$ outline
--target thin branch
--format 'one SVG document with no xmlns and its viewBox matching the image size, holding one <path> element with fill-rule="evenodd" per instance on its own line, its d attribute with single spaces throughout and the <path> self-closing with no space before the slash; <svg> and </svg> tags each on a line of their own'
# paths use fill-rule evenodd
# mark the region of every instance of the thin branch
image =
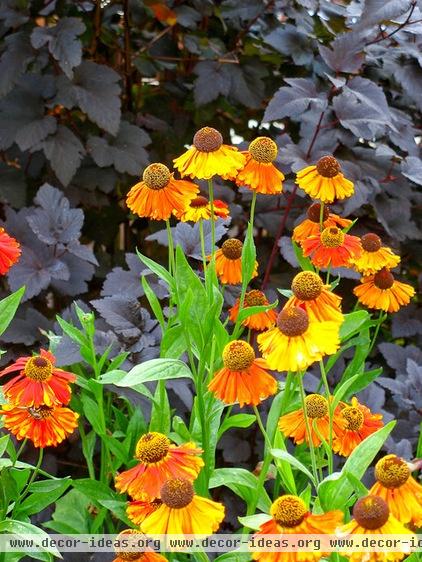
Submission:
<svg viewBox="0 0 422 562">
<path fill-rule="evenodd" d="M 411 17 L 416 7 L 416 2 L 413 2 L 410 9 L 409 13 L 405 21 L 400 24 L 397 28 L 390 33 L 384 36 L 384 35 L 366 43 L 365 46 L 367 46 L 378 43 L 382 41 L 390 38 L 410 23 L 416 23 L 414 22 L 410 22 Z"/>
</svg>

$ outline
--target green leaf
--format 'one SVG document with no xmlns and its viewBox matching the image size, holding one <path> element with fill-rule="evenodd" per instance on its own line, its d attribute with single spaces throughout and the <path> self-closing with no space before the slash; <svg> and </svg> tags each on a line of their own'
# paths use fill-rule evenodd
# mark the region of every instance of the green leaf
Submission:
<svg viewBox="0 0 422 562">
<path fill-rule="evenodd" d="M 290 298 L 293 296 L 293 291 L 289 289 L 277 289 L 280 294 L 285 297 L 289 299 Z"/>
<path fill-rule="evenodd" d="M 103 425 L 101 419 L 99 415 L 99 408 L 98 403 L 86 394 L 82 394 L 81 399 L 83 407 L 84 414 L 94 430 L 98 435 L 105 435 L 106 429 Z"/>
<path fill-rule="evenodd" d="M 9 442 L 9 435 L 4 435 L 4 436 L 0 438 L 0 457 L 2 457 L 8 446 Z"/>
<path fill-rule="evenodd" d="M 20 535 L 31 534 L 39 536 L 40 542 L 44 540 L 47 544 L 49 540 L 49 535 L 44 531 L 38 527 L 29 523 L 21 521 L 10 519 L 6 519 L 0 522 L 0 533 L 13 534 L 20 536 Z M 39 551 L 46 552 L 54 554 L 57 558 L 63 558 L 56 547 L 46 547 L 40 546 L 36 549 Z"/>
<path fill-rule="evenodd" d="M 233 427 L 238 428 L 246 428 L 251 426 L 256 420 L 256 416 L 251 414 L 236 414 L 225 419 L 221 425 L 219 432 L 219 437 L 223 436 L 223 433 Z"/>
<path fill-rule="evenodd" d="M 243 245 L 242 252 L 241 260 L 242 264 L 242 286 L 245 287 L 247 286 L 252 278 L 255 269 L 256 257 L 256 249 L 254 241 L 253 232 L 253 226 L 249 221 L 246 237 Z"/>
<path fill-rule="evenodd" d="M 63 480 L 49 481 L 50 487 L 49 491 L 43 490 L 34 492 L 21 503 L 16 511 L 19 516 L 23 515 L 31 515 L 38 513 L 51 504 L 57 501 L 57 499 L 61 497 L 71 484 L 70 479 Z M 55 488 L 51 488 L 54 483 Z"/>
<path fill-rule="evenodd" d="M 337 386 L 334 392 L 334 398 L 331 404 L 331 410 L 334 411 L 337 406 L 346 394 L 355 381 L 359 378 L 359 374 L 358 374 L 345 381 L 341 384 L 337 385 Z"/>
<path fill-rule="evenodd" d="M 77 479 L 72 482 L 74 489 L 85 495 L 90 501 L 94 503 L 98 503 L 104 500 L 119 500 L 119 495 L 111 489 L 105 484 L 96 480 L 86 478 L 84 479 Z"/>
<path fill-rule="evenodd" d="M 382 374 L 384 368 L 380 367 L 381 368 L 374 369 L 369 371 L 365 371 L 360 374 L 358 374 L 356 379 L 353 383 L 348 389 L 347 393 L 347 397 L 350 397 L 362 391 L 368 386 Z"/>
<path fill-rule="evenodd" d="M 369 313 L 365 310 L 359 310 L 344 315 L 344 321 L 340 327 L 340 337 L 341 341 L 347 340 L 350 337 L 364 325 L 370 318 Z"/>
<path fill-rule="evenodd" d="M 322 508 L 326 511 L 330 509 L 342 509 L 347 503 L 354 491 L 354 487 L 347 476 L 348 473 L 359 480 L 361 479 L 383 445 L 396 424 L 395 419 L 373 434 L 369 436 L 356 447 L 350 456 L 346 461 L 341 472 L 329 476 L 322 481 L 318 488 L 318 495 Z"/>
<path fill-rule="evenodd" d="M 179 360 L 170 358 L 159 358 L 147 361 L 134 367 L 126 374 L 121 378 L 117 378 L 111 382 L 120 387 L 131 387 L 148 382 L 180 378 L 193 378 L 189 367 L 183 362 Z M 116 371 L 107 373 L 107 381 L 109 381 Z M 104 384 L 104 375 L 99 379 Z M 118 371 L 119 374 L 124 371 Z"/>
<path fill-rule="evenodd" d="M 305 271 L 313 271 L 315 270 L 312 263 L 310 259 L 306 257 L 304 257 L 301 247 L 298 245 L 292 240 L 292 244 L 295 255 L 301 269 Z"/>
<path fill-rule="evenodd" d="M 258 488 L 258 478 L 253 474 L 247 470 L 239 468 L 222 468 L 214 470 L 211 476 L 209 485 L 210 489 L 222 486 L 226 486 L 230 489 L 245 501 L 249 503 L 256 493 Z M 259 499 L 258 508 L 264 511 L 269 511 L 271 505 L 271 501 L 266 491 L 264 490 Z"/>
<path fill-rule="evenodd" d="M 60 326 L 65 334 L 71 339 L 77 343 L 83 348 L 87 348 L 89 343 L 87 338 L 85 334 L 79 329 L 74 326 L 59 316 L 57 314 L 56 318 Z"/>
<path fill-rule="evenodd" d="M 166 329 L 164 333 L 163 337 L 161 341 L 160 353 L 161 357 L 166 358 L 173 358 L 178 359 L 187 349 L 186 339 L 183 327 L 181 324 L 178 324 Z"/>
<path fill-rule="evenodd" d="M 164 317 L 159 300 L 155 294 L 152 290 L 145 276 L 141 276 L 141 282 L 146 296 L 153 312 L 161 327 L 162 331 L 164 331 L 166 323 Z"/>
<path fill-rule="evenodd" d="M 278 306 L 278 300 L 275 301 L 275 302 L 269 305 L 265 306 L 253 306 L 244 308 L 239 312 L 238 317 L 238 321 L 241 322 L 247 318 L 255 314 L 268 311 Z"/>
<path fill-rule="evenodd" d="M 22 287 L 10 295 L 0 301 L 0 335 L 2 335 L 5 331 L 14 317 L 20 302 L 25 291 L 25 286 Z"/>
<path fill-rule="evenodd" d="M 137 250 L 136 251 L 138 256 L 141 261 L 154 273 L 168 284 L 169 288 L 173 291 L 175 290 L 175 283 L 173 278 L 169 272 L 164 267 L 147 257 L 142 254 Z"/>
<path fill-rule="evenodd" d="M 107 445 L 109 449 L 117 459 L 120 462 L 116 463 L 113 463 L 114 470 L 117 470 L 122 464 L 126 464 L 130 458 L 129 453 L 125 447 L 124 444 L 119 441 L 115 438 L 111 436 L 107 435 L 102 435 L 101 438 L 103 442 Z"/>
<path fill-rule="evenodd" d="M 269 521 L 273 517 L 268 514 L 259 513 L 261 514 L 257 514 L 250 516 L 238 517 L 239 522 L 244 526 L 254 530 L 258 530 L 263 524 Z"/>
<path fill-rule="evenodd" d="M 363 497 L 367 495 L 368 494 L 368 490 L 361 481 L 352 474 L 351 473 L 346 471 L 345 475 L 349 481 L 352 485 L 357 496 L 359 497 Z"/>
<path fill-rule="evenodd" d="M 87 495 L 76 489 L 72 489 L 56 501 L 56 508 L 51 520 L 42 525 L 57 532 L 65 534 L 85 534 L 90 532 L 90 517 L 88 514 L 88 505 L 93 502 Z M 99 481 L 94 483 L 99 486 Z"/>
<path fill-rule="evenodd" d="M 271 453 L 274 458 L 283 460 L 288 462 L 292 466 L 302 472 L 311 480 L 314 485 L 316 485 L 315 479 L 310 471 L 297 459 L 292 455 L 286 451 L 278 449 L 271 449 Z"/>
<path fill-rule="evenodd" d="M 149 431 L 156 431 L 166 435 L 170 432 L 171 420 L 170 406 L 164 380 L 160 380 L 157 385 L 154 397 L 154 402 L 151 413 Z"/>
</svg>

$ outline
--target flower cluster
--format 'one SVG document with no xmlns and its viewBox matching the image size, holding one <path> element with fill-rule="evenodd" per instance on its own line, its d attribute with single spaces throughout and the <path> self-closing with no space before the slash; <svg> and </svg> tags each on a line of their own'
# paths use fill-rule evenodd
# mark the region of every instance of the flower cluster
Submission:
<svg viewBox="0 0 422 562">
<path fill-rule="evenodd" d="M 75 375 L 56 367 L 54 355 L 48 351 L 41 350 L 40 354 L 29 357 L 21 357 L 17 361 L 0 372 L 0 377 L 5 377 L 11 374 L 13 375 L 2 387 L 4 395 L 9 403 L 3 405 L 0 411 L 5 427 L 20 440 L 27 438 L 38 448 L 56 446 L 73 433 L 77 426 L 78 414 L 66 407 L 71 399 L 71 391 L 70 384 L 76 380 Z"/>
</svg>

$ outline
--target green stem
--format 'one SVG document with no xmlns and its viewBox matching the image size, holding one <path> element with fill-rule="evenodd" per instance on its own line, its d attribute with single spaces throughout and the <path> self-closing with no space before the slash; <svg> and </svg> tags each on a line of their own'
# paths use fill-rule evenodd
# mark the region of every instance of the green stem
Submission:
<svg viewBox="0 0 422 562">
<path fill-rule="evenodd" d="M 254 404 L 253 409 L 253 410 L 255 414 L 258 425 L 262 434 L 264 438 L 266 447 L 268 450 L 267 452 L 271 450 L 272 446 L 271 442 L 266 431 L 264 426 L 259 412 L 256 406 Z"/>
<path fill-rule="evenodd" d="M 169 219 L 168 219 L 164 222 L 166 222 L 166 226 L 168 242 L 169 252 L 169 270 L 170 274 L 174 275 L 175 271 L 174 245 L 173 240 Z"/>
<path fill-rule="evenodd" d="M 257 194 L 256 190 L 253 190 L 250 212 L 250 221 L 252 229 L 254 225 L 254 221 L 256 202 Z"/>
<path fill-rule="evenodd" d="M 299 375 L 299 385 L 301 400 L 302 408 L 305 422 L 306 432 L 311 459 L 312 469 L 313 475 L 316 483 L 319 483 L 316 461 L 315 453 L 309 421 L 307 414 L 305 397 L 305 393 L 303 383 L 303 375 Z"/>
<path fill-rule="evenodd" d="M 21 503 L 28 494 L 29 492 L 29 488 L 36 478 L 40 470 L 43 459 L 44 451 L 43 447 L 39 449 L 39 454 L 37 463 L 35 467 L 27 484 L 23 491 L 20 495 L 15 504 L 14 511 L 16 510 L 16 509 Z"/>
<path fill-rule="evenodd" d="M 324 209 L 324 202 L 321 201 L 320 204 L 320 231 L 324 230 L 323 229 L 323 225 Z"/>
<path fill-rule="evenodd" d="M 201 251 L 202 257 L 204 274 L 207 266 L 207 260 L 205 248 L 205 243 L 203 225 L 203 219 L 200 219 L 199 222 L 200 241 L 201 247 Z"/>
<path fill-rule="evenodd" d="M 215 226 L 214 203 L 214 199 L 213 182 L 211 177 L 208 181 L 209 199 L 210 203 L 211 217 L 211 255 L 213 259 L 215 252 Z"/>
<path fill-rule="evenodd" d="M 380 310 L 378 318 L 378 322 L 375 328 L 373 336 L 368 352 L 368 357 L 371 352 L 376 342 L 377 337 L 381 326 L 387 316 L 382 310 Z"/>
<path fill-rule="evenodd" d="M 326 285 L 329 285 L 330 280 L 330 276 L 331 264 L 329 264 L 327 269 L 326 280 Z"/>
<path fill-rule="evenodd" d="M 27 443 L 27 438 L 24 438 L 24 439 L 16 455 L 15 462 L 14 460 L 13 466 L 15 466 L 15 465 L 23 451 Z"/>
<path fill-rule="evenodd" d="M 329 421 L 329 442 L 330 454 L 328 457 L 328 464 L 329 474 L 332 474 L 333 470 L 333 421 L 334 413 L 332 408 L 331 401 L 330 390 L 323 360 L 320 360 L 320 366 L 321 376 L 325 388 L 327 403 L 328 401 Z"/>
</svg>

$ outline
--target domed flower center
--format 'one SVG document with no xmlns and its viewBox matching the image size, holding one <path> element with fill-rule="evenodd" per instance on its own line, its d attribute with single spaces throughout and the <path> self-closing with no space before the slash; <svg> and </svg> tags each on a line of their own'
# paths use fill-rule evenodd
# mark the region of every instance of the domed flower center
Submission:
<svg viewBox="0 0 422 562">
<path fill-rule="evenodd" d="M 377 252 L 381 247 L 381 241 L 380 237 L 373 233 L 368 233 L 361 237 L 361 243 L 364 250 L 371 253 L 373 252 Z"/>
<path fill-rule="evenodd" d="M 165 435 L 157 432 L 151 432 L 142 436 L 138 441 L 136 448 L 135 455 L 138 460 L 143 463 L 148 464 L 156 463 L 162 460 L 168 453 L 171 442 Z"/>
<path fill-rule="evenodd" d="M 200 208 L 205 207 L 208 205 L 208 201 L 205 197 L 201 196 L 198 196 L 190 202 L 190 206 L 194 208 Z"/>
<path fill-rule="evenodd" d="M 352 406 L 347 406 L 342 410 L 342 414 L 343 418 L 347 421 L 347 425 L 346 429 L 352 431 L 357 431 L 361 429 L 363 425 L 364 420 L 364 416 L 360 409 L 356 407 Z"/>
<path fill-rule="evenodd" d="M 192 502 L 194 495 L 194 489 L 192 483 L 185 479 L 181 478 L 177 478 L 175 479 L 169 480 L 161 487 L 161 498 L 164 504 L 168 506 L 169 508 L 178 509 L 184 508 Z"/>
<path fill-rule="evenodd" d="M 232 260 L 236 260 L 240 258 L 242 254 L 243 243 L 239 240 L 234 238 L 233 239 L 229 239 L 224 242 L 221 248 L 223 255 L 228 259 Z"/>
<path fill-rule="evenodd" d="M 45 405 L 42 405 L 38 407 L 32 407 L 28 408 L 28 411 L 31 416 L 35 419 L 40 420 L 50 417 L 54 409 Z"/>
<path fill-rule="evenodd" d="M 401 458 L 393 454 L 391 454 L 384 457 L 378 461 L 375 467 L 375 476 L 378 482 L 380 482 L 385 488 L 397 488 L 406 483 L 410 476 L 410 470 L 406 462 Z"/>
<path fill-rule="evenodd" d="M 313 222 L 316 223 L 320 223 L 321 213 L 321 204 L 319 203 L 314 203 L 308 208 L 307 213 L 307 218 Z M 323 213 L 323 222 L 324 222 L 329 218 L 330 210 L 328 206 L 324 204 Z"/>
<path fill-rule="evenodd" d="M 224 367 L 232 371 L 240 371 L 250 368 L 255 359 L 255 353 L 252 347 L 246 342 L 242 340 L 234 340 L 226 345 L 222 355 Z"/>
<path fill-rule="evenodd" d="M 338 175 L 341 169 L 338 161 L 331 155 L 328 155 L 323 157 L 317 162 L 316 167 L 318 174 L 326 178 L 332 178 Z"/>
<path fill-rule="evenodd" d="M 249 147 L 249 151 L 252 156 L 254 160 L 260 163 L 270 163 L 274 161 L 277 156 L 278 150 L 276 143 L 268 137 L 258 137 L 250 143 Z"/>
<path fill-rule="evenodd" d="M 270 512 L 276 522 L 283 527 L 295 527 L 301 524 L 305 517 L 308 511 L 304 502 L 301 498 L 293 495 L 284 495 L 275 500 L 271 507 Z"/>
<path fill-rule="evenodd" d="M 323 283 L 320 277 L 315 273 L 311 271 L 303 271 L 296 275 L 293 280 L 291 288 L 295 296 L 299 299 L 305 301 L 316 299 L 321 293 L 323 287 Z"/>
<path fill-rule="evenodd" d="M 46 358 L 41 356 L 36 356 L 30 358 L 27 362 L 24 368 L 24 372 L 25 376 L 31 379 L 36 381 L 41 382 L 48 380 L 52 376 L 53 370 L 53 366 L 51 362 Z"/>
<path fill-rule="evenodd" d="M 203 127 L 195 133 L 193 140 L 193 144 L 198 151 L 205 152 L 213 152 L 219 149 L 223 143 L 223 137 L 219 131 L 211 127 Z"/>
<path fill-rule="evenodd" d="M 370 495 L 359 499 L 354 506 L 353 511 L 353 515 L 358 524 L 365 529 L 370 530 L 380 529 L 387 521 L 389 516 L 389 509 L 387 504 L 381 497 Z"/>
<path fill-rule="evenodd" d="M 258 290 L 252 290 L 245 294 L 244 306 L 246 307 L 257 306 L 263 306 L 267 304 L 268 302 L 263 292 Z"/>
<path fill-rule="evenodd" d="M 170 180 L 171 176 L 170 170 L 164 164 L 158 163 L 153 163 L 146 168 L 143 173 L 143 180 L 148 188 L 155 190 L 160 190 L 167 186 Z"/>
<path fill-rule="evenodd" d="M 122 547 L 120 543 L 124 544 L 126 548 L 137 548 L 137 539 L 131 539 L 129 535 L 139 535 L 143 533 L 135 529 L 126 529 L 118 534 L 115 540 L 114 546 L 117 557 L 121 559 L 121 560 L 133 562 L 138 560 L 141 561 L 144 557 L 144 552 L 126 551 L 118 551 Z"/>
<path fill-rule="evenodd" d="M 325 417 L 328 413 L 328 402 L 325 397 L 319 394 L 311 394 L 306 397 L 305 401 L 306 407 L 306 415 L 310 418 L 314 419 L 317 418 L 321 418 Z"/>
<path fill-rule="evenodd" d="M 389 269 L 383 268 L 374 275 L 374 285 L 378 288 L 382 290 L 386 290 L 392 287 L 394 283 L 394 278 Z"/>
<path fill-rule="evenodd" d="M 284 335 L 291 337 L 300 336 L 307 331 L 309 324 L 309 319 L 306 311 L 298 307 L 293 306 L 282 310 L 277 317 L 277 326 Z"/>
<path fill-rule="evenodd" d="M 342 245 L 344 241 L 345 235 L 339 228 L 335 227 L 330 227 L 324 229 L 321 234 L 321 243 L 326 247 L 334 248 L 338 247 Z"/>
</svg>

